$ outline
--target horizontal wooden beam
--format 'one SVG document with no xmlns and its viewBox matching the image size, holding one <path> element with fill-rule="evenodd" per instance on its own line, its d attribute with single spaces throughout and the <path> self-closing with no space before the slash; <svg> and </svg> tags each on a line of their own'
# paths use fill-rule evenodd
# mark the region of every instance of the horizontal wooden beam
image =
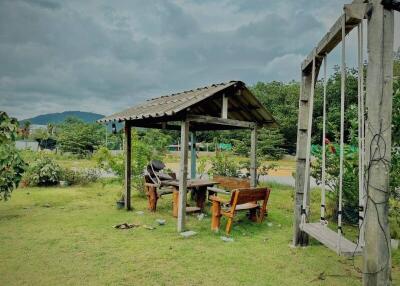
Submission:
<svg viewBox="0 0 400 286">
<path fill-rule="evenodd" d="M 171 130 L 179 130 L 181 129 L 179 125 L 176 125 L 164 123 L 158 123 L 140 124 L 136 124 L 134 121 L 131 125 L 131 127 L 147 128 L 154 129 Z"/>
<path fill-rule="evenodd" d="M 249 129 L 253 128 L 258 125 L 257 124 L 253 122 L 244 121 L 229 119 L 200 115 L 189 115 L 187 119 L 191 122 L 195 122 L 203 124 L 210 124 L 223 125 L 241 128 L 249 128 Z"/>
<path fill-rule="evenodd" d="M 362 21 L 370 9 L 370 4 L 364 3 L 363 4 L 363 0 L 354 0 L 352 4 L 344 5 L 344 14 L 341 16 L 339 18 L 331 28 L 328 33 L 324 36 L 318 44 L 303 62 L 301 67 L 302 71 L 311 70 L 312 62 L 314 57 L 321 58 L 333 50 L 342 40 L 342 23 L 343 17 L 346 17 L 346 35 Z"/>
</svg>

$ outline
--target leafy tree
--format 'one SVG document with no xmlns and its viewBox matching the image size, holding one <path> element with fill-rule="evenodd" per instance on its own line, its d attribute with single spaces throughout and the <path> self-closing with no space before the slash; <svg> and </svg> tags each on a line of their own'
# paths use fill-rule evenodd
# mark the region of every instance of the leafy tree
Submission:
<svg viewBox="0 0 400 286">
<path fill-rule="evenodd" d="M 123 145 L 123 137 L 122 130 L 115 134 L 111 133 L 108 133 L 107 144 L 107 146 L 105 146 L 111 150 L 119 150 L 123 148 L 122 143 Z"/>
<path fill-rule="evenodd" d="M 394 146 L 400 146 L 400 60 L 398 60 L 394 62 L 394 77 L 395 79 L 393 83 L 394 94 L 393 101 L 393 105 L 392 126 L 392 142 Z"/>
<path fill-rule="evenodd" d="M 274 81 L 269 83 L 258 82 L 257 84 L 250 88 L 252 92 L 272 114 L 279 124 L 279 130 L 283 137 L 283 145 L 288 149 L 294 152 L 297 139 L 297 128 L 298 108 L 298 104 L 300 89 L 299 83 L 294 81 L 287 83 Z"/>
<path fill-rule="evenodd" d="M 0 200 L 7 200 L 11 197 L 11 192 L 17 187 L 22 177 L 22 175 L 26 166 L 15 147 L 15 143 L 14 142 L 17 136 L 18 125 L 18 121 L 14 118 L 10 118 L 5 112 L 0 112 Z"/>
<path fill-rule="evenodd" d="M 22 138 L 22 139 L 26 139 L 30 136 L 30 132 L 31 122 L 29 121 L 24 121 L 23 126 L 20 130 L 20 134 Z"/>
<path fill-rule="evenodd" d="M 257 153 L 260 158 L 268 159 L 272 159 L 276 160 L 281 159 L 285 151 L 281 146 L 283 146 L 284 139 L 283 136 L 278 129 L 271 129 L 263 128 L 259 130 L 258 134 Z"/>
<path fill-rule="evenodd" d="M 344 163 L 343 186 L 343 197 L 342 201 L 343 213 L 343 220 L 349 223 L 357 223 L 358 219 L 358 151 L 353 149 L 350 145 L 346 145 L 344 149 Z M 339 194 L 339 162 L 340 158 L 339 151 L 339 146 L 336 144 L 330 144 L 326 146 L 326 186 L 331 190 L 326 193 L 328 197 L 330 197 L 334 203 L 328 210 L 328 214 L 330 210 L 332 216 L 336 219 L 338 214 Z M 322 174 L 322 149 L 320 146 L 316 146 L 313 150 L 313 155 L 316 159 L 311 163 L 311 175 L 316 179 L 318 184 L 321 184 Z"/>
<path fill-rule="evenodd" d="M 400 60 L 396 60 L 394 63 L 394 77 L 395 79 L 393 84 L 394 90 L 393 104 L 392 127 L 392 145 L 394 146 L 392 149 L 392 157 L 390 178 L 390 182 L 392 193 L 398 199 L 400 199 L 400 145 Z"/>
<path fill-rule="evenodd" d="M 210 158 L 212 166 L 210 170 L 210 174 L 213 175 L 225 176 L 230 177 L 239 177 L 240 173 L 241 165 L 239 161 L 234 157 L 230 154 L 226 152 L 216 152 L 216 156 Z"/>
<path fill-rule="evenodd" d="M 153 147 L 152 148 L 153 152 L 156 153 L 155 156 L 161 155 L 165 153 L 166 151 L 167 146 L 171 144 L 172 143 L 172 139 L 171 135 L 166 132 L 156 129 L 148 129 L 140 139 L 146 144 Z"/>
<path fill-rule="evenodd" d="M 65 120 L 57 129 L 57 144 L 61 151 L 65 152 L 69 152 L 83 156 L 91 153 L 102 144 L 104 135 L 104 130 L 101 125 L 97 124 L 87 123 L 81 120 L 76 118 L 70 117 Z"/>
<path fill-rule="evenodd" d="M 132 183 L 133 188 L 139 191 L 144 190 L 144 180 L 143 173 L 148 163 L 153 159 L 161 159 L 160 154 L 155 151 L 155 146 L 148 144 L 139 138 L 138 132 L 136 130 L 132 130 L 131 161 Z M 125 158 L 124 154 L 112 155 L 108 149 L 104 147 L 100 147 L 95 153 L 93 158 L 102 169 L 113 172 L 122 180 L 124 176 L 125 165 Z"/>
</svg>

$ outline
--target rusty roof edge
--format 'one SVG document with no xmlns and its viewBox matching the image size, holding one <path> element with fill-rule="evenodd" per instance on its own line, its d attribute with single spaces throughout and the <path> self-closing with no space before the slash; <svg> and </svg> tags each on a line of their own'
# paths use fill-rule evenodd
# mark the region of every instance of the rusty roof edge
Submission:
<svg viewBox="0 0 400 286">
<path fill-rule="evenodd" d="M 246 85 L 241 81 L 232 81 L 234 80 L 224 83 L 212 84 L 208 86 L 200 88 L 200 89 L 204 89 L 214 87 L 220 87 L 215 91 L 211 93 L 206 96 L 201 96 L 199 99 L 185 103 L 176 110 L 167 111 L 166 113 L 171 113 L 171 115 L 175 114 L 182 111 L 187 108 L 204 100 L 210 97 L 224 89 L 239 83 L 244 86 Z M 115 113 L 100 119 L 95 122 L 99 123 L 116 122 L 121 122 L 125 121 L 132 120 L 133 117 L 127 118 L 127 116 L 123 116 L 123 113 L 136 106 L 133 106 L 120 112 Z M 169 96 L 176 95 L 191 91 L 195 91 L 193 90 L 189 90 L 162 96 L 154 98 L 150 100 L 151 101 L 161 98 Z M 145 101 L 141 104 L 137 105 L 138 106 L 142 105 L 149 102 L 149 101 Z M 156 117 L 162 117 L 166 115 L 160 116 L 153 116 Z M 194 89 L 199 91 L 199 89 Z"/>
<path fill-rule="evenodd" d="M 230 81 L 220 88 L 219 88 L 213 92 L 204 96 L 205 95 L 199 96 L 199 98 L 193 101 L 187 102 L 178 107 L 178 109 L 174 110 L 176 114 L 177 113 L 180 112 L 193 105 L 197 104 L 202 101 L 207 99 L 219 92 L 238 83 L 240 81 Z"/>
</svg>

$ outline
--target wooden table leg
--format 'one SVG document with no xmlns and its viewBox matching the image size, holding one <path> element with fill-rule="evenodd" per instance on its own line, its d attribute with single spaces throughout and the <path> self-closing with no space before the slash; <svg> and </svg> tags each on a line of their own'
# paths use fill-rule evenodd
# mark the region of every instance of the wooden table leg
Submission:
<svg viewBox="0 0 400 286">
<path fill-rule="evenodd" d="M 196 206 L 198 207 L 203 211 L 204 209 L 206 198 L 207 187 L 200 187 L 197 189 L 196 200 Z"/>
<path fill-rule="evenodd" d="M 178 217 L 178 211 L 179 195 L 179 188 L 174 186 L 173 189 L 173 215 L 174 217 Z"/>
<path fill-rule="evenodd" d="M 148 208 L 151 212 L 155 212 L 156 211 L 157 203 L 158 199 L 157 190 L 155 186 L 147 186 L 147 194 L 146 192 L 148 199 Z"/>
<path fill-rule="evenodd" d="M 250 209 L 249 212 L 249 219 L 254 222 L 258 222 L 258 214 L 256 214 L 260 211 L 257 209 Z"/>
<path fill-rule="evenodd" d="M 214 201 L 212 203 L 212 212 L 211 229 L 213 231 L 218 231 L 220 226 L 221 209 L 221 205 L 220 202 Z"/>
</svg>

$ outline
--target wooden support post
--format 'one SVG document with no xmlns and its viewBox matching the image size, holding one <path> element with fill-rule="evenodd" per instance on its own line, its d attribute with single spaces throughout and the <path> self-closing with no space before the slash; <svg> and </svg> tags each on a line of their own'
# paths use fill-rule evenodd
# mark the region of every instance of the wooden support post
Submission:
<svg viewBox="0 0 400 286">
<path fill-rule="evenodd" d="M 125 133 L 124 147 L 125 153 L 125 183 L 124 181 L 125 193 L 124 197 L 125 203 L 125 207 L 127 211 L 131 210 L 131 127 L 129 121 L 127 121 L 126 120 L 124 129 Z"/>
<path fill-rule="evenodd" d="M 257 130 L 255 126 L 251 131 L 251 142 L 250 161 L 250 187 L 254 188 L 255 187 L 257 186 L 257 159 L 256 155 L 257 135 Z"/>
<path fill-rule="evenodd" d="M 300 230 L 301 212 L 303 201 L 305 183 L 308 184 L 307 189 L 308 194 L 307 197 L 307 204 L 308 206 L 310 197 L 309 193 L 310 185 L 309 180 L 305 179 L 306 172 L 307 140 L 309 131 L 311 132 L 308 127 L 308 122 L 311 110 L 311 117 L 313 108 L 310 104 L 309 98 L 310 99 L 312 84 L 312 70 L 302 72 L 302 80 L 300 92 L 299 105 L 298 126 L 296 160 L 296 173 L 295 194 L 294 211 L 293 234 L 293 246 L 304 245 L 308 244 L 308 235 Z M 315 66 L 315 78 L 317 78 L 319 70 L 320 62 L 317 62 Z"/>
<path fill-rule="evenodd" d="M 158 198 L 157 189 L 155 185 L 149 184 L 150 185 L 145 185 L 146 195 L 148 199 L 148 210 L 150 210 L 152 212 L 156 212 Z"/>
<path fill-rule="evenodd" d="M 177 231 L 180 232 L 184 231 L 185 227 L 186 205 L 187 191 L 188 157 L 189 130 L 189 121 L 186 120 L 181 122 L 181 149 L 180 168 L 179 191 L 178 214 Z"/>
<path fill-rule="evenodd" d="M 228 97 L 224 94 L 223 93 L 222 100 L 222 107 L 221 118 L 226 119 L 228 118 Z"/>
<path fill-rule="evenodd" d="M 179 206 L 178 208 L 179 200 L 179 187 L 172 187 L 173 189 L 173 217 L 178 217 L 178 210 Z"/>
<path fill-rule="evenodd" d="M 194 179 L 196 178 L 196 134 L 194 130 L 192 133 L 191 131 L 191 178 Z"/>
<path fill-rule="evenodd" d="M 368 22 L 368 66 L 366 92 L 366 105 L 367 115 L 365 132 L 366 156 L 366 192 L 367 198 L 365 218 L 365 239 L 363 277 L 363 285 L 391 285 L 391 254 L 390 237 L 388 221 L 388 202 L 390 190 L 389 185 L 389 172 L 391 157 L 391 139 L 393 80 L 393 52 L 394 30 L 394 16 L 393 11 L 384 9 L 380 0 L 370 0 L 373 6 Z"/>
<path fill-rule="evenodd" d="M 220 226 L 221 210 L 221 203 L 217 201 L 213 201 L 212 204 L 212 216 L 211 221 L 212 219 L 211 226 L 211 230 L 214 231 L 219 231 Z"/>
</svg>

